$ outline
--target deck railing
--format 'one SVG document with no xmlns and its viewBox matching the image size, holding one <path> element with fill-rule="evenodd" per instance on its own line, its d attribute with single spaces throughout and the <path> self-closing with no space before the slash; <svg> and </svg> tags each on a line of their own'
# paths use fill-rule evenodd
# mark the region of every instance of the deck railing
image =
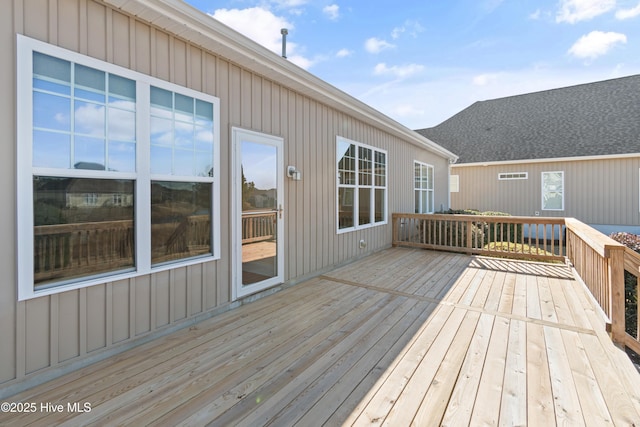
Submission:
<svg viewBox="0 0 640 427">
<path fill-rule="evenodd" d="M 501 256 L 519 259 L 564 261 L 564 219 L 558 218 L 461 215 L 437 214 L 393 214 L 393 244 L 482 255 Z"/>
<path fill-rule="evenodd" d="M 265 212 L 261 213 L 242 213 L 242 244 L 251 243 L 274 239 L 276 234 L 276 212 Z"/>
<path fill-rule="evenodd" d="M 393 245 L 406 246 L 509 258 L 548 261 L 566 261 L 571 264 L 591 293 L 608 319 L 611 336 L 616 343 L 627 346 L 640 354 L 640 313 L 638 313 L 638 329 L 632 336 L 625 331 L 626 313 L 624 271 L 630 272 L 637 280 L 636 292 L 640 292 L 640 256 L 630 249 L 574 218 L 557 218 L 428 214 L 393 214 Z"/>
</svg>

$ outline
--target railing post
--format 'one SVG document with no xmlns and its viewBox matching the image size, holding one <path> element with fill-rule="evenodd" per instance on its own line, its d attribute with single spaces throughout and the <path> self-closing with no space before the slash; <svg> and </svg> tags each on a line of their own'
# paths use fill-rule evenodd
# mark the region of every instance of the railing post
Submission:
<svg viewBox="0 0 640 427">
<path fill-rule="evenodd" d="M 473 237 L 472 229 L 473 225 L 473 222 L 467 219 L 466 224 L 466 248 L 468 249 L 472 249 L 473 247 L 473 241 L 472 243 Z M 468 252 L 469 254 L 472 252 Z"/>
<path fill-rule="evenodd" d="M 612 326 L 611 333 L 611 337 L 614 342 L 618 344 L 624 344 L 625 340 L 625 291 L 624 268 L 624 247 L 609 248 L 608 267 L 610 293 L 611 297 L 611 320 Z"/>
<path fill-rule="evenodd" d="M 392 214 L 392 247 L 396 247 L 398 243 L 399 231 L 399 224 L 398 226 L 399 220 L 400 222 L 399 217 L 394 214 Z"/>
</svg>

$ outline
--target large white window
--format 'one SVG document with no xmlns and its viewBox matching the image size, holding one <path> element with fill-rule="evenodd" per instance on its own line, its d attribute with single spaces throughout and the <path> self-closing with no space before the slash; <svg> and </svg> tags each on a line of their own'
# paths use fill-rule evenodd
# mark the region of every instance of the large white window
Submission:
<svg viewBox="0 0 640 427">
<path fill-rule="evenodd" d="M 214 213 L 219 206 L 219 99 L 22 36 L 18 36 L 18 138 L 17 145 L 19 298 L 23 299 L 203 261 L 219 258 L 219 218 Z"/>
<path fill-rule="evenodd" d="M 564 210 L 564 172 L 560 171 L 555 172 L 542 172 L 542 210 Z"/>
<path fill-rule="evenodd" d="M 414 161 L 414 185 L 415 207 L 415 213 L 434 213 L 434 170 L 433 166 L 418 161 Z"/>
<path fill-rule="evenodd" d="M 337 165 L 338 175 L 337 180 L 338 206 L 337 213 L 338 233 L 386 223 L 387 219 L 386 201 L 387 195 L 387 152 L 382 150 L 337 136 Z"/>
</svg>

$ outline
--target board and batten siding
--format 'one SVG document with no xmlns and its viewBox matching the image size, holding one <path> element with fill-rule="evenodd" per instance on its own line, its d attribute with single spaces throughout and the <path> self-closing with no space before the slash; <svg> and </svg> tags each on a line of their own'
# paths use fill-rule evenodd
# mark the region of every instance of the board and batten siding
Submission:
<svg viewBox="0 0 640 427">
<path fill-rule="evenodd" d="M 535 216 L 537 211 L 540 216 L 565 217 L 574 217 L 588 224 L 636 226 L 640 225 L 640 192 L 639 185 L 640 157 L 614 158 L 526 163 L 490 164 L 486 166 L 476 164 L 453 166 L 450 174 L 459 176 L 460 192 L 451 193 L 451 204 L 453 209 L 477 209 L 481 211 L 498 211 L 520 216 Z M 564 171 L 564 211 L 542 210 L 541 176 L 543 172 L 553 172 Z M 497 174 L 523 172 L 528 173 L 528 179 L 499 180 Z"/>
<path fill-rule="evenodd" d="M 37 383 L 189 323 L 231 307 L 230 208 L 230 162 L 231 128 L 235 126 L 284 137 L 284 162 L 302 170 L 302 181 L 285 181 L 285 281 L 292 283 L 391 244 L 391 224 L 336 234 L 336 135 L 388 150 L 388 213 L 413 211 L 413 160 L 435 165 L 435 206 L 447 206 L 448 160 L 287 88 L 286 83 L 269 80 L 189 42 L 94 0 L 10 0 L 0 15 L 2 60 L 0 64 L 0 90 L 5 95 L 1 101 L 0 128 L 3 133 L 0 160 L 0 177 L 5 189 L 0 228 L 0 270 L 4 273 L 0 285 L 0 391 L 21 384 Z M 220 101 L 221 206 L 214 210 L 221 220 L 221 256 L 218 260 L 17 302 L 16 285 L 16 116 L 15 109 L 16 55 L 15 34 L 20 34 L 218 97 Z M 358 248 L 361 238 L 368 244 L 365 249 Z"/>
</svg>

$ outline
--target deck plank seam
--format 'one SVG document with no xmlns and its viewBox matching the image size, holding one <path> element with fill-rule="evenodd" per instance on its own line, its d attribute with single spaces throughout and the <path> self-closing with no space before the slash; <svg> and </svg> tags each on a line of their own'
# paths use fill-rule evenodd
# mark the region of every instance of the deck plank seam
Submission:
<svg viewBox="0 0 640 427">
<path fill-rule="evenodd" d="M 347 285 L 364 288 L 369 290 L 381 292 L 397 296 L 433 303 L 440 305 L 444 305 L 475 312 L 482 313 L 511 320 L 516 320 L 553 328 L 591 335 L 597 335 L 597 333 L 593 330 L 571 325 L 553 322 L 540 319 L 513 314 L 495 311 L 460 303 L 454 303 L 449 301 L 407 293 L 391 289 L 383 288 L 328 276 L 320 276 L 321 279 L 335 282 Z"/>
</svg>

